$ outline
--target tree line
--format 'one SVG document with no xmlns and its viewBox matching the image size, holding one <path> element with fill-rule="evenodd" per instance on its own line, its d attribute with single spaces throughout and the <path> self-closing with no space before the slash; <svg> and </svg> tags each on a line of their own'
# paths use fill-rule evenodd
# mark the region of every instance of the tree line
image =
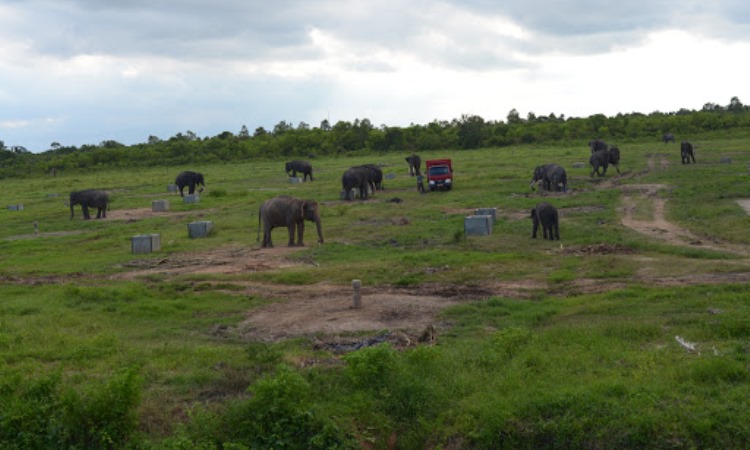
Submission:
<svg viewBox="0 0 750 450">
<path fill-rule="evenodd" d="M 352 122 L 342 121 L 332 124 L 324 119 L 317 128 L 301 121 L 297 126 L 282 120 L 270 130 L 258 126 L 252 134 L 244 124 L 238 132 L 225 131 L 215 136 L 201 138 L 189 130 L 164 140 L 150 135 L 146 142 L 128 146 L 113 140 L 103 141 L 97 145 L 65 146 L 53 141 L 49 150 L 34 154 L 19 146 L 7 147 L 0 139 L 0 178 L 100 168 L 127 167 L 244 161 L 254 159 L 313 158 L 317 156 L 354 154 L 362 152 L 418 152 L 428 150 L 470 149 L 527 145 L 568 145 L 597 138 L 616 143 L 661 139 L 663 133 L 672 133 L 679 138 L 715 131 L 739 129 L 750 129 L 750 108 L 734 96 L 727 106 L 707 102 L 700 110 L 681 109 L 675 112 L 629 113 L 609 117 L 597 114 L 584 118 L 567 118 L 563 115 L 537 115 L 530 112 L 525 119 L 513 108 L 504 120 L 487 120 L 477 115 L 465 115 L 450 121 L 433 121 L 425 125 L 412 124 L 406 127 L 374 126 L 369 119 L 357 119 Z"/>
</svg>

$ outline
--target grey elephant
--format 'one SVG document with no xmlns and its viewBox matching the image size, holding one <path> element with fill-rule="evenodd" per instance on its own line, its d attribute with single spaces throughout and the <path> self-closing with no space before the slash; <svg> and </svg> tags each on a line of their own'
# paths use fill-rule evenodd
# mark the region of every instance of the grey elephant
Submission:
<svg viewBox="0 0 750 450">
<path fill-rule="evenodd" d="M 266 200 L 262 203 L 259 210 L 258 241 L 260 237 L 260 228 L 263 227 L 263 235 L 262 248 L 273 247 L 271 236 L 272 229 L 278 227 L 287 227 L 289 235 L 288 246 L 304 246 L 304 220 L 315 222 L 319 239 L 318 243 L 323 243 L 323 238 L 319 210 L 317 202 L 313 200 L 300 200 L 287 195 L 283 195 Z M 298 238 L 295 244 L 295 229 Z"/>
<path fill-rule="evenodd" d="M 596 151 L 605 150 L 609 148 L 606 142 L 600 139 L 594 139 L 596 140 L 589 141 L 588 144 L 592 154 L 596 152 Z"/>
<path fill-rule="evenodd" d="M 595 173 L 600 177 L 605 175 L 608 167 L 611 164 L 615 166 L 618 173 L 620 173 L 619 167 L 620 157 L 620 153 L 618 147 L 611 147 L 610 149 L 600 150 L 592 154 L 589 161 L 592 168 L 591 177 L 593 177 Z"/>
<path fill-rule="evenodd" d="M 666 145 L 668 142 L 676 143 L 674 135 L 671 133 L 665 133 L 662 139 Z"/>
<path fill-rule="evenodd" d="M 609 149 L 610 156 L 609 160 L 609 164 L 615 166 L 616 170 L 619 175 L 621 173 L 619 168 L 620 158 L 620 151 L 618 147 L 616 146 L 611 146 Z"/>
<path fill-rule="evenodd" d="M 342 176 L 342 188 L 344 192 L 344 200 L 353 200 L 352 190 L 358 190 L 360 200 L 361 199 L 366 199 L 371 188 L 369 171 L 364 166 L 355 166 L 346 170 Z"/>
<path fill-rule="evenodd" d="M 558 191 L 567 192 L 567 175 L 565 169 L 556 164 L 545 164 L 535 168 L 530 187 L 533 188 L 534 184 L 540 181 L 542 182 L 542 189 L 549 191 Z"/>
<path fill-rule="evenodd" d="M 178 186 L 181 197 L 184 196 L 183 189 L 188 186 L 188 194 L 194 194 L 196 186 L 200 186 L 199 192 L 203 192 L 205 185 L 204 178 L 203 174 L 197 172 L 189 171 L 183 171 L 178 174 L 175 180 L 175 184 Z"/>
<path fill-rule="evenodd" d="M 365 164 L 361 166 L 367 171 L 368 175 L 368 181 L 370 185 L 373 192 L 376 190 L 383 190 L 383 174 L 382 170 L 378 165 L 374 164 Z"/>
<path fill-rule="evenodd" d="M 106 212 L 109 208 L 109 196 L 106 191 L 94 189 L 87 189 L 89 190 L 75 191 L 70 193 L 69 203 L 71 215 L 69 219 L 73 219 L 74 215 L 74 206 L 80 203 L 82 210 L 85 221 L 90 219 L 89 208 L 97 208 L 97 219 L 106 218 Z"/>
<path fill-rule="evenodd" d="M 681 141 L 681 160 L 682 164 L 690 164 L 690 159 L 694 163 L 696 163 L 693 146 L 690 142 L 686 141 Z"/>
<path fill-rule="evenodd" d="M 421 159 L 419 155 L 413 154 L 405 158 L 405 159 L 409 166 L 409 172 L 410 176 L 421 175 Z"/>
<path fill-rule="evenodd" d="M 559 223 L 558 212 L 556 208 L 547 202 L 541 202 L 531 209 L 531 216 L 533 224 L 532 238 L 536 238 L 538 229 L 541 226 L 544 239 L 555 240 L 559 240 Z"/>
<path fill-rule="evenodd" d="M 313 170 L 311 165 L 309 162 L 300 160 L 295 160 L 286 163 L 285 170 L 288 176 L 295 177 L 297 176 L 297 172 L 303 173 L 303 181 L 306 181 L 309 176 L 310 181 L 313 181 Z"/>
</svg>

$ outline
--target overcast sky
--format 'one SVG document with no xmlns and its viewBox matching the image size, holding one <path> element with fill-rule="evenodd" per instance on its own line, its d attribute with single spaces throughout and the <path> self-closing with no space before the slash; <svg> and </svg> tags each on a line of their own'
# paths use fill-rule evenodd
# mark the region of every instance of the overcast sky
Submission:
<svg viewBox="0 0 750 450">
<path fill-rule="evenodd" d="M 750 76 L 747 71 L 750 52 L 750 2 L 743 0 L 504 0 L 408 0 L 304 0 L 0 0 L 0 139 L 8 146 L 21 145 L 34 152 L 49 150 L 51 142 L 79 146 L 113 139 L 127 145 L 146 142 L 151 134 L 164 140 L 188 129 L 203 138 L 247 126 L 251 133 L 260 126 L 270 130 L 279 122 L 317 126 L 326 118 L 332 123 L 367 118 L 375 125 L 404 126 L 458 118 L 463 114 L 476 114 L 487 120 L 505 120 L 513 107 L 524 117 L 529 113 L 585 117 L 590 115 L 699 109 L 708 101 L 726 106 L 733 96 L 750 103 Z"/>
</svg>

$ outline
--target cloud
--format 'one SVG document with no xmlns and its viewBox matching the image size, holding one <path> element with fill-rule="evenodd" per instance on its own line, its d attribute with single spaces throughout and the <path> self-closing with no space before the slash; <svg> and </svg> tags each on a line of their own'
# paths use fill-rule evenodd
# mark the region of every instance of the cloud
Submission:
<svg viewBox="0 0 750 450">
<path fill-rule="evenodd" d="M 457 118 L 465 112 L 491 119 L 504 119 L 509 110 L 578 115 L 700 107 L 706 101 L 724 102 L 748 92 L 737 65 L 747 50 L 750 7 L 739 1 L 700 2 L 693 0 L 602 2 L 591 0 L 513 0 L 502 2 L 485 0 L 335 1 L 179 0 L 104 2 L 97 0 L 23 0 L 0 4 L 0 100 L 0 124 L 28 124 L 22 127 L 0 126 L 0 140 L 38 150 L 55 140 L 65 145 L 95 144 L 109 138 L 128 144 L 146 141 L 149 134 L 165 138 L 189 129 L 203 136 L 238 130 L 242 126 L 271 128 L 280 121 L 316 125 L 324 118 L 334 121 L 368 117 L 375 124 L 402 125 Z M 722 70 L 721 82 L 717 82 L 716 70 Z"/>
</svg>

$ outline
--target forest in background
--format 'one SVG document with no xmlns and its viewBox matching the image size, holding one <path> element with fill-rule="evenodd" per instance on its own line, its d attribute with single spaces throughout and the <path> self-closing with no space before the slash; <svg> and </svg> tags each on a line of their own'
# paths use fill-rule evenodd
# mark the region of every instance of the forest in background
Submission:
<svg viewBox="0 0 750 450">
<path fill-rule="evenodd" d="M 356 119 L 352 122 L 342 121 L 332 124 L 324 119 L 317 128 L 301 121 L 297 126 L 282 120 L 270 130 L 258 126 L 252 133 L 244 124 L 238 132 L 225 131 L 213 137 L 200 137 L 190 130 L 166 139 L 150 135 L 146 142 L 128 146 L 113 140 L 104 140 L 97 145 L 65 146 L 53 141 L 48 151 L 33 154 L 21 146 L 8 147 L 0 139 L 0 179 L 99 168 L 169 166 L 184 164 L 209 163 L 297 157 L 306 158 L 328 155 L 355 155 L 368 152 L 416 152 L 428 150 L 471 149 L 520 145 L 552 145 L 579 141 L 584 145 L 590 139 L 599 138 L 615 144 L 648 140 L 660 141 L 664 133 L 673 133 L 678 140 L 688 140 L 697 135 L 728 130 L 750 129 L 750 107 L 743 105 L 738 97 L 733 97 L 727 106 L 707 102 L 700 110 L 681 109 L 675 112 L 631 113 L 608 117 L 600 113 L 584 118 L 568 118 L 564 116 L 528 114 L 525 119 L 513 108 L 504 120 L 487 120 L 477 115 L 464 115 L 451 121 L 434 121 L 424 125 L 411 124 L 407 127 L 374 126 L 369 119 Z"/>
</svg>

